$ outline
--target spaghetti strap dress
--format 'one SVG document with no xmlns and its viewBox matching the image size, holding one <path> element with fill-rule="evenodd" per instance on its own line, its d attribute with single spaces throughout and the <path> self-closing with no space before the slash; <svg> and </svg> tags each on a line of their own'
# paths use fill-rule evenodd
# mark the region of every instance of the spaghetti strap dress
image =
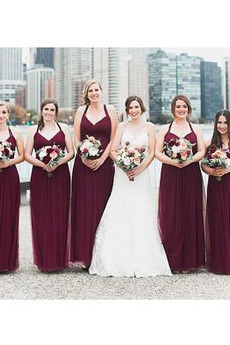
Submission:
<svg viewBox="0 0 230 345">
<path fill-rule="evenodd" d="M 11 271 L 16 270 L 19 266 L 19 218 L 20 196 L 20 184 L 18 172 L 16 167 L 17 166 L 13 165 L 8 167 L 1 170 L 0 175 L 0 272 Z M 16 141 L 10 128 L 9 129 L 9 135 L 8 139 L 4 140 L 10 143 L 12 151 L 15 151 L 16 145 Z"/>
<path fill-rule="evenodd" d="M 167 164 L 162 164 L 159 191 L 159 197 L 158 220 L 160 233 L 170 266 L 173 271 L 190 271 L 205 267 L 204 223 L 203 208 L 204 193 L 203 182 L 199 162 L 195 162 L 181 169 Z M 197 138 L 191 124 L 189 124 L 191 131 L 184 138 L 190 141 L 193 145 L 193 154 L 197 153 Z M 179 139 L 171 130 L 172 122 L 165 136 L 165 142 L 169 142 L 172 138 Z"/>
<path fill-rule="evenodd" d="M 59 166 L 52 172 L 52 176 L 50 178 L 46 171 L 39 167 L 33 166 L 30 185 L 31 193 L 30 201 L 31 205 L 32 236 L 34 259 L 34 264 L 42 271 L 55 271 L 62 270 L 68 267 L 69 257 L 69 222 L 70 200 L 70 174 L 68 164 L 66 163 Z M 34 136 L 34 146 L 35 152 L 45 146 L 54 145 L 58 145 L 61 149 L 65 150 L 65 135 L 58 123 L 59 131 L 49 141 L 37 130 Z M 35 156 L 39 159 L 38 155 Z"/>
<path fill-rule="evenodd" d="M 102 165 L 95 172 L 83 164 L 78 153 L 74 163 L 72 179 L 72 196 L 71 219 L 71 262 L 83 263 L 88 268 L 91 262 L 95 235 L 96 231 L 111 192 L 113 183 L 114 171 L 113 162 L 109 156 Z M 87 135 L 92 136 L 101 141 L 101 149 L 105 150 L 110 141 L 111 133 L 111 121 L 106 107 L 104 104 L 104 117 L 93 125 L 87 117 L 88 105 L 86 108 L 82 117 L 80 128 L 81 137 L 81 141 L 85 140 Z"/>
</svg>

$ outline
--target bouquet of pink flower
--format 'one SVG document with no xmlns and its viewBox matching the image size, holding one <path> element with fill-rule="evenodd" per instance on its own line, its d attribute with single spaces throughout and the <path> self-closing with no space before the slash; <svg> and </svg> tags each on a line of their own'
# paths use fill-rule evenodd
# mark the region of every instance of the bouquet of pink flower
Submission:
<svg viewBox="0 0 230 345">
<path fill-rule="evenodd" d="M 55 145 L 49 146 L 45 146 L 38 150 L 36 153 L 37 158 L 47 164 L 51 167 L 53 167 L 58 164 L 59 160 L 63 157 L 65 156 L 65 152 L 58 146 L 54 144 Z M 47 175 L 48 177 L 52 177 L 52 172 L 48 172 Z"/>
<path fill-rule="evenodd" d="M 127 172 L 139 166 L 147 156 L 147 150 L 146 146 L 142 145 L 143 146 L 132 146 L 131 147 L 130 142 L 127 141 L 124 147 L 122 147 L 117 151 L 117 155 L 115 163 L 118 167 L 122 168 L 123 171 Z M 134 182 L 134 179 L 129 180 Z"/>
<path fill-rule="evenodd" d="M 219 148 L 214 145 L 211 145 L 207 148 L 206 155 L 201 161 L 201 163 L 207 165 L 212 168 L 220 167 L 221 168 L 226 168 L 230 166 L 230 152 L 229 148 Z M 221 177 L 219 176 L 215 178 L 217 179 L 215 180 L 221 181 Z"/>
<path fill-rule="evenodd" d="M 191 159 L 192 159 L 193 155 L 192 148 L 194 144 L 193 144 L 188 140 L 184 138 L 173 138 L 168 142 L 164 142 L 163 150 L 167 156 L 171 158 L 172 159 L 177 159 L 179 163 L 183 164 L 186 160 Z"/>
<path fill-rule="evenodd" d="M 90 136 L 86 135 L 87 139 L 86 139 L 79 143 L 79 153 L 83 159 L 94 159 L 100 156 L 103 151 L 103 150 L 100 149 L 101 145 L 101 144 L 100 140 L 96 139 L 95 138 L 94 136 Z"/>
<path fill-rule="evenodd" d="M 14 153 L 14 152 L 11 148 L 11 143 L 10 143 L 7 141 L 0 141 L 0 161 L 5 162 L 7 162 Z M 4 170 L 0 168 L 0 172 L 1 172 Z"/>
</svg>

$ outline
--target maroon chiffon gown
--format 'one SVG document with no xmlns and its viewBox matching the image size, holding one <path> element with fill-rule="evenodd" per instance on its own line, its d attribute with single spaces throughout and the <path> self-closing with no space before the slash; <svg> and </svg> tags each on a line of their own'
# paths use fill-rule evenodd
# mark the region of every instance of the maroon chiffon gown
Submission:
<svg viewBox="0 0 230 345">
<path fill-rule="evenodd" d="M 78 262 L 82 263 L 87 267 L 89 267 L 91 262 L 95 234 L 99 223 L 112 189 L 114 173 L 114 168 L 112 160 L 108 157 L 96 172 L 87 167 L 82 163 L 81 158 L 77 154 L 74 164 L 72 182 L 72 208 L 71 212 L 72 216 L 71 241 L 71 262 Z M 94 125 L 90 121 L 86 115 L 88 107 L 87 106 L 83 115 L 80 128 L 81 134 L 81 141 L 86 140 L 86 135 L 93 136 L 101 141 L 101 147 L 104 151 L 110 140 L 111 130 L 111 121 L 105 105 L 104 107 L 105 116 Z"/>
<path fill-rule="evenodd" d="M 173 271 L 188 271 L 197 269 L 205 266 L 204 226 L 203 213 L 203 183 L 199 163 L 192 163 L 186 167 L 181 169 L 167 164 L 162 164 L 159 193 L 159 207 L 158 216 L 159 228 L 162 240 L 170 266 Z M 197 140 L 196 135 L 193 130 L 190 123 L 191 132 L 184 137 L 195 145 L 193 147 L 193 154 L 197 153 Z M 168 131 L 165 136 L 166 143 L 173 138 L 178 138 L 176 135 L 170 132 L 171 124 Z"/>
<path fill-rule="evenodd" d="M 55 271 L 67 268 L 69 259 L 69 219 L 70 197 L 70 175 L 68 163 L 61 165 L 54 170 L 51 177 L 48 176 L 46 171 L 39 167 L 33 166 L 30 185 L 31 193 L 31 208 L 32 234 L 34 258 L 34 262 L 41 271 Z M 60 131 L 49 140 L 44 137 L 37 131 L 34 136 L 34 149 L 36 151 L 45 146 L 56 144 L 65 150 L 65 136 L 58 123 Z"/>
<path fill-rule="evenodd" d="M 208 269 L 212 272 L 218 274 L 230 274 L 230 173 L 229 173 L 221 177 L 221 181 L 217 181 L 214 176 L 209 176 L 207 191 L 207 226 L 208 240 L 207 251 Z"/>
<path fill-rule="evenodd" d="M 3 169 L 0 173 L 0 272 L 8 271 L 12 271 L 17 269 L 19 265 L 18 253 L 19 239 L 19 218 L 20 196 L 20 184 L 19 177 L 17 169 L 15 165 Z M 11 142 L 11 149 L 15 152 L 16 145 L 16 141 L 9 127 L 9 138 L 5 141 Z"/>
</svg>

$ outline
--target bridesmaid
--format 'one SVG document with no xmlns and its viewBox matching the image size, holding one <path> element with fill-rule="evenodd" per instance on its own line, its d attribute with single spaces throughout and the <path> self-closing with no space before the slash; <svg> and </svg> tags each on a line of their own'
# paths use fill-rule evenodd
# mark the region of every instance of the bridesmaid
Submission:
<svg viewBox="0 0 230 345">
<path fill-rule="evenodd" d="M 208 240 L 207 253 L 208 269 L 212 272 L 218 274 L 230 274 L 230 211 L 229 207 L 230 203 L 230 168 L 213 168 L 202 164 L 203 171 L 209 175 L 207 190 L 207 224 Z M 212 139 L 207 144 L 207 148 L 213 145 L 218 148 L 229 150 L 230 148 L 230 110 L 220 110 L 216 114 Z M 221 181 L 217 181 L 216 177 L 221 177 Z"/>
<path fill-rule="evenodd" d="M 74 154 L 74 150 L 70 131 L 67 125 L 62 123 L 57 123 L 58 109 L 58 105 L 55 99 L 44 99 L 41 104 L 41 116 L 37 126 L 32 127 L 29 132 L 26 145 L 25 156 L 26 160 L 33 165 L 30 187 L 31 191 L 31 207 L 32 235 L 34 255 L 34 262 L 41 271 L 53 271 L 62 270 L 68 267 L 69 253 L 68 237 L 69 223 L 70 193 L 70 174 L 67 162 L 73 158 Z M 64 157 L 59 160 L 57 165 L 51 167 L 40 159 L 37 152 L 43 147 L 55 144 L 60 146 L 60 148 L 67 151 Z M 35 158 L 31 153 L 35 150 Z M 50 173 L 53 176 L 49 177 Z"/>
<path fill-rule="evenodd" d="M 110 105 L 102 105 L 101 100 L 102 88 L 98 81 L 91 80 L 86 83 L 83 92 L 84 105 L 79 107 L 76 113 L 74 125 L 75 144 L 77 148 L 80 142 L 86 139 L 86 135 L 93 136 L 101 141 L 101 148 L 103 151 L 99 158 L 92 160 L 87 159 L 83 160 L 78 153 L 76 157 L 73 170 L 72 185 L 72 213 L 71 244 L 71 262 L 75 262 L 79 265 L 88 269 L 91 262 L 95 233 L 100 220 L 111 192 L 112 188 L 114 172 L 113 162 L 109 156 L 112 140 L 114 136 L 117 125 L 117 118 L 115 108 Z"/>
<path fill-rule="evenodd" d="M 10 110 L 8 106 L 1 102 L 0 103 L 0 147 L 3 147 L 3 143 L 7 144 L 12 152 L 6 162 L 1 159 L 2 155 L 7 156 L 7 154 L 0 150 L 0 272 L 13 271 L 19 267 L 18 249 L 19 243 L 19 218 L 20 196 L 20 184 L 18 172 L 15 165 L 22 162 L 24 159 L 24 147 L 22 135 L 18 130 L 10 126 L 6 126 L 9 119 Z M 14 158 L 15 149 L 17 149 L 18 156 Z"/>
<path fill-rule="evenodd" d="M 158 213 L 159 229 L 161 234 L 162 240 L 169 262 L 171 268 L 174 273 L 187 273 L 191 271 L 205 266 L 204 228 L 203 219 L 203 185 L 199 162 L 205 154 L 205 145 L 201 131 L 198 125 L 191 124 L 187 117 L 191 115 L 192 109 L 189 99 L 183 95 L 178 95 L 172 101 L 171 108 L 174 119 L 170 124 L 163 126 L 157 138 L 155 155 L 163 163 L 162 166 L 159 191 L 159 208 Z M 193 145 L 193 158 L 188 160 L 182 164 L 175 159 L 168 157 L 164 151 L 164 143 L 168 143 L 172 139 L 176 140 L 179 138 L 184 138 L 190 141 Z"/>
</svg>

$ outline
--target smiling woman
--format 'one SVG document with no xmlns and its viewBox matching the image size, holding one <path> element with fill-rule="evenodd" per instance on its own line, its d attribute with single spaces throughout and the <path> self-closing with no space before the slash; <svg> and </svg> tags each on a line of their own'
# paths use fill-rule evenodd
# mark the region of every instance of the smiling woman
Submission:
<svg viewBox="0 0 230 345">
<path fill-rule="evenodd" d="M 172 100 L 171 107 L 174 120 L 168 125 L 163 126 L 158 135 L 155 153 L 156 156 L 162 163 L 159 192 L 159 209 L 158 214 L 160 231 L 162 240 L 169 262 L 171 269 L 176 273 L 187 273 L 191 271 L 205 266 L 204 230 L 203 209 L 203 190 L 202 177 L 199 165 L 199 161 L 203 158 L 205 151 L 205 146 L 203 137 L 200 129 L 198 125 L 191 124 L 188 120 L 191 115 L 192 110 L 189 98 L 183 95 L 178 95 Z M 184 159 L 183 152 L 186 147 L 186 158 Z M 175 152 L 176 156 L 169 154 Z"/>
<path fill-rule="evenodd" d="M 111 105 L 105 105 L 101 103 L 102 88 L 99 82 L 95 80 L 91 80 L 86 83 L 83 92 L 84 105 L 78 108 L 75 119 L 74 126 L 74 132 L 75 144 L 78 151 L 74 164 L 72 182 L 72 205 L 71 218 L 72 222 L 71 233 L 71 262 L 75 262 L 88 268 L 91 262 L 92 253 L 95 233 L 99 222 L 111 192 L 113 181 L 114 170 L 113 163 L 109 156 L 111 145 L 117 125 L 117 118 L 115 108 Z M 100 143 L 100 155 L 97 157 L 84 157 L 79 148 L 81 142 L 86 142 L 90 137 Z"/>
<path fill-rule="evenodd" d="M 25 156 L 27 161 L 33 165 L 30 185 L 31 195 L 31 208 L 32 234 L 34 254 L 34 262 L 41 271 L 55 271 L 67 268 L 68 264 L 69 249 L 68 240 L 70 197 L 70 174 L 67 162 L 73 158 L 74 152 L 71 136 L 68 126 L 57 122 L 58 112 L 58 105 L 55 99 L 45 99 L 41 104 L 41 116 L 37 126 L 32 127 L 29 132 L 26 145 Z M 35 156 L 32 154 L 35 150 Z"/>
<path fill-rule="evenodd" d="M 20 188 L 18 171 L 15 165 L 23 161 L 24 159 L 24 145 L 21 133 L 12 127 L 7 125 L 7 121 L 9 120 L 10 108 L 0 101 L 0 213 L 0 272 L 11 271 L 15 270 L 19 267 L 18 250 L 18 229 L 19 217 L 20 195 Z M 17 157 L 13 157 L 16 149 L 18 153 Z"/>
</svg>

